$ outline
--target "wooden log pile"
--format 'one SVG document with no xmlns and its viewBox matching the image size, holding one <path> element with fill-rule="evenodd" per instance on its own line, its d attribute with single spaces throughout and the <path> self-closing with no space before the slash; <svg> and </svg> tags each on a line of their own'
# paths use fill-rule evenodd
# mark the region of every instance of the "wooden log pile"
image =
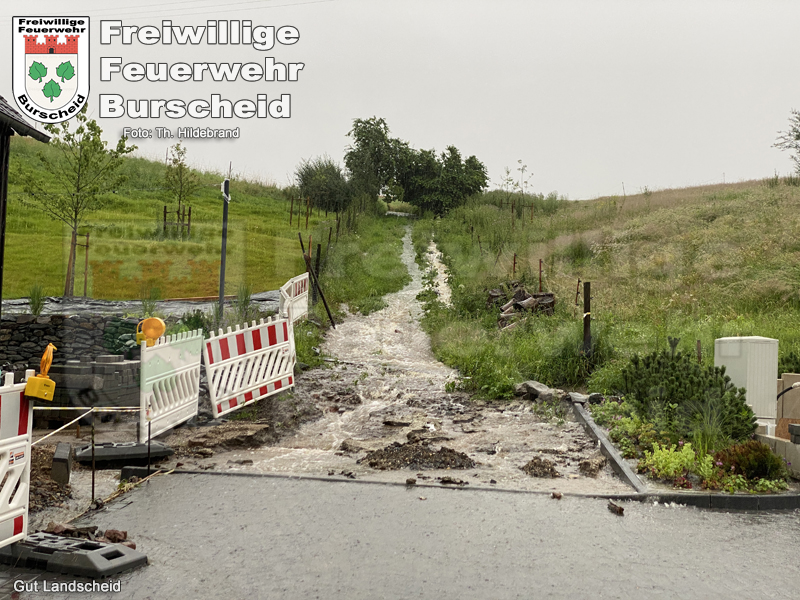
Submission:
<svg viewBox="0 0 800 600">
<path fill-rule="evenodd" d="M 518 327 L 531 314 L 538 314 L 553 315 L 556 297 L 550 292 L 541 292 L 529 293 L 524 287 L 517 283 L 512 283 L 511 291 L 513 292 L 509 301 L 507 293 L 499 289 L 488 290 L 487 307 L 497 306 L 500 302 L 505 301 L 500 307 L 500 314 L 498 318 L 498 325 L 501 330 L 508 330 Z"/>
</svg>

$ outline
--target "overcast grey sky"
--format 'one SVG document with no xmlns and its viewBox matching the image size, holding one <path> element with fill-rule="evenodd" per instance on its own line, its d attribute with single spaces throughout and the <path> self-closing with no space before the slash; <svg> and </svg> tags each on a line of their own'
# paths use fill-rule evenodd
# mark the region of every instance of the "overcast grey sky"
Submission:
<svg viewBox="0 0 800 600">
<path fill-rule="evenodd" d="M 797 24 L 800 20 L 800 3 L 793 1 L 724 1 L 561 0 L 548 2 L 500 0 L 238 0 L 225 4 L 217 0 L 128 0 L 121 9 L 96 0 L 55 1 L 32 0 L 18 13 L 10 1 L 0 7 L 0 45 L 7 58 L 0 68 L 0 93 L 11 101 L 11 16 L 88 15 L 91 19 L 91 112 L 98 117 L 98 94 L 120 94 L 126 99 L 209 99 L 215 92 L 232 101 L 291 94 L 291 119 L 100 119 L 109 141 L 119 136 L 123 127 L 241 127 L 241 138 L 233 141 L 188 140 L 189 161 L 198 166 L 224 171 L 231 160 L 234 172 L 287 184 L 301 159 L 326 154 L 341 162 L 348 140 L 345 136 L 354 118 L 385 117 L 393 134 L 417 148 L 443 150 L 449 143 L 485 162 L 492 183 L 499 183 L 505 166 L 515 169 L 520 158 L 534 174 L 530 188 L 544 193 L 555 190 L 575 199 L 622 193 L 623 181 L 627 192 L 719 182 L 759 178 L 792 170 L 789 156 L 771 147 L 779 130 L 787 128 L 791 108 L 800 108 Z M 294 26 L 301 32 L 298 43 L 261 52 L 250 46 L 100 44 L 100 20 L 120 19 L 123 25 L 160 25 L 163 18 L 177 26 L 204 25 L 207 19 L 248 19 L 255 25 Z M 115 73 L 110 82 L 100 82 L 100 57 L 119 56 L 123 62 L 257 62 L 273 57 L 276 61 L 306 63 L 297 82 L 148 82 L 128 83 Z M 137 141 L 142 156 L 162 157 L 171 140 Z"/>
</svg>

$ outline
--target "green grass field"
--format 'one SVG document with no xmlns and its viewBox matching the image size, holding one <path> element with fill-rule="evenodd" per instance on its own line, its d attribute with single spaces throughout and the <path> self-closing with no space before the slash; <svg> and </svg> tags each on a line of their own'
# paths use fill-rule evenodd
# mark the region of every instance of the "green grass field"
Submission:
<svg viewBox="0 0 800 600">
<path fill-rule="evenodd" d="M 222 198 L 219 187 L 224 175 L 212 173 L 199 173 L 202 186 L 192 202 L 192 229 L 189 238 L 177 239 L 175 227 L 165 235 L 162 230 L 163 206 L 175 211 L 175 202 L 165 197 L 161 184 L 164 164 L 139 158 L 126 159 L 123 169 L 128 179 L 119 190 L 104 197 L 105 207 L 90 214 L 79 234 L 90 233 L 88 292 L 91 297 L 110 299 L 135 299 L 149 294 L 150 288 L 157 288 L 161 298 L 213 295 L 217 293 L 222 221 Z M 235 294 L 240 283 L 248 283 L 256 291 L 276 289 L 288 279 L 305 270 L 297 237 L 298 229 L 307 241 L 310 233 L 316 241 L 326 242 L 330 227 L 335 228 L 335 215 L 313 212 L 307 229 L 295 211 L 293 226 L 289 226 L 290 201 L 276 187 L 233 179 L 231 189 L 226 276 L 226 293 Z M 30 287 L 36 283 L 43 285 L 48 295 L 62 295 L 69 249 L 69 229 L 40 211 L 24 204 L 21 173 L 25 168 L 47 177 L 38 167 L 37 151 L 51 152 L 50 147 L 16 136 L 12 140 L 9 176 L 9 199 L 3 295 L 9 298 L 27 296 Z M 82 296 L 85 260 L 83 248 L 77 250 L 75 294 Z"/>
<path fill-rule="evenodd" d="M 517 196 L 513 227 L 508 201 L 501 210 L 497 191 L 475 199 L 440 220 L 418 220 L 415 229 L 415 244 L 418 250 L 432 237 L 436 240 L 451 271 L 455 310 L 433 309 L 426 322 L 438 357 L 471 378 L 464 385 L 491 395 L 509 395 L 515 382 L 531 378 L 557 385 L 587 386 L 599 392 L 614 389 L 621 364 L 634 352 L 642 353 L 666 347 L 666 336 L 680 337 L 682 350 L 693 353 L 697 340 L 701 340 L 704 363 L 713 362 L 713 340 L 722 336 L 760 335 L 779 339 L 781 357 L 800 347 L 800 200 L 800 189 L 792 178 L 652 192 L 580 202 L 557 201 L 550 207 L 536 206 L 533 217 Z M 486 291 L 512 279 L 513 254 L 517 254 L 517 279 L 538 290 L 539 259 L 543 259 L 544 289 L 556 293 L 557 309 L 554 317 L 532 317 L 514 332 L 499 332 L 496 322 L 497 311 L 486 310 Z M 597 364 L 587 365 L 580 353 L 582 306 L 574 306 L 577 279 L 592 282 L 592 312 Z"/>
</svg>

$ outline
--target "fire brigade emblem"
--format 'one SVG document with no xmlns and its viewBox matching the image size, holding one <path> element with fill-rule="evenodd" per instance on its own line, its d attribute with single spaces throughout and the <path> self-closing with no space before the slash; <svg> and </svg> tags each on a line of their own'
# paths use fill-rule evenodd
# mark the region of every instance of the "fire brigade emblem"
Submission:
<svg viewBox="0 0 800 600">
<path fill-rule="evenodd" d="M 70 119 L 83 107 L 88 99 L 89 87 L 89 17 L 14 17 L 12 22 L 13 32 L 13 91 L 17 104 L 25 116 L 42 123 L 57 123 Z"/>
</svg>

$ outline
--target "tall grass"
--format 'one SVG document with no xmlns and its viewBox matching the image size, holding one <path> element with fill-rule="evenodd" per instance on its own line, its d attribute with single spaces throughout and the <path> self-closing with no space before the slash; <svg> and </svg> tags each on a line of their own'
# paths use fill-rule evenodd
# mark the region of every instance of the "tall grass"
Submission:
<svg viewBox="0 0 800 600">
<path fill-rule="evenodd" d="M 513 217 L 508 202 L 499 207 L 500 191 L 474 200 L 439 220 L 419 220 L 415 225 L 415 247 L 418 251 L 434 238 L 451 272 L 455 308 L 448 313 L 433 312 L 428 322 L 436 355 L 472 378 L 465 385 L 507 395 L 512 382 L 534 377 L 546 383 L 577 386 L 599 391 L 618 391 L 620 367 L 633 352 L 645 353 L 665 347 L 669 336 L 681 338 L 681 351 L 694 353 L 700 339 L 704 364 L 713 364 L 714 339 L 725 336 L 760 335 L 779 339 L 781 355 L 800 348 L 800 222 L 795 218 L 800 208 L 800 189 L 788 178 L 778 178 L 777 183 L 753 182 L 645 192 L 641 194 L 577 202 L 561 201 L 555 212 Z M 516 253 L 516 279 L 537 290 L 539 258 L 543 261 L 543 288 L 556 294 L 555 316 L 531 316 L 524 326 L 510 333 L 497 331 L 497 309 L 486 309 L 486 291 L 510 281 Z M 614 351 L 584 370 L 573 352 L 560 353 L 582 317 L 582 303 L 575 305 L 577 279 L 592 282 L 592 327 Z"/>
<path fill-rule="evenodd" d="M 351 234 L 341 237 L 326 263 L 321 278 L 322 289 L 329 304 L 335 310 L 339 310 L 341 304 L 347 304 L 350 311 L 368 314 L 387 305 L 382 297 L 388 293 L 398 291 L 411 279 L 401 257 L 406 221 L 393 218 L 361 216 L 355 231 Z"/>
</svg>

